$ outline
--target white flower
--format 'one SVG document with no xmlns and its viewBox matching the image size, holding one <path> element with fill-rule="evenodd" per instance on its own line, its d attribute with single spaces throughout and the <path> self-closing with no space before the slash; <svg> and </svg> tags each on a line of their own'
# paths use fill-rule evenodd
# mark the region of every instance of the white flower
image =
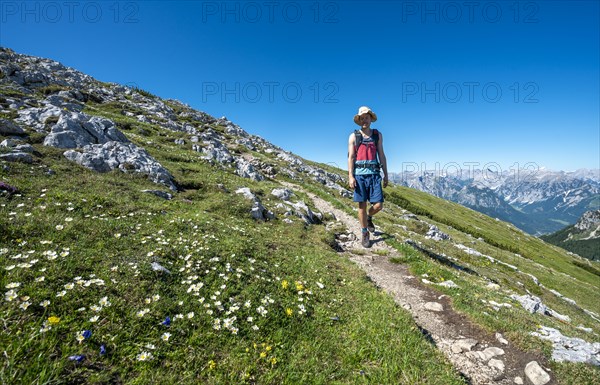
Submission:
<svg viewBox="0 0 600 385">
<path fill-rule="evenodd" d="M 102 306 L 94 305 L 93 304 L 90 308 L 90 310 L 95 311 L 93 312 L 98 312 L 102 310 Z"/>
<path fill-rule="evenodd" d="M 21 283 L 19 282 L 12 282 L 14 283 L 10 283 L 5 286 L 5 288 L 10 289 L 12 289 L 20 287 Z"/>
<path fill-rule="evenodd" d="M 162 340 L 166 342 L 168 341 L 171 336 L 171 334 L 167 332 L 168 333 L 164 333 L 161 337 Z"/>
<path fill-rule="evenodd" d="M 189 312 L 188 314 L 187 312 L 187 317 L 188 319 L 192 319 L 194 316 L 194 312 Z"/>
<path fill-rule="evenodd" d="M 99 302 L 101 306 L 107 306 L 107 307 L 111 305 L 111 303 L 109 302 L 107 297 L 106 296 L 102 298 L 101 298 Z"/>
<path fill-rule="evenodd" d="M 45 300 L 41 302 L 40 305 L 41 306 L 45 308 L 50 305 L 50 301 L 49 300 Z"/>
<path fill-rule="evenodd" d="M 157 301 L 160 299 L 160 295 L 157 294 L 152 296 L 152 300 L 156 302 Z"/>
<path fill-rule="evenodd" d="M 37 282 L 42 282 L 46 279 L 45 278 L 44 276 L 41 276 L 37 278 L 34 280 Z"/>
<path fill-rule="evenodd" d="M 259 330 L 259 327 L 256 325 L 254 325 L 250 328 L 253 328 L 251 329 L 255 331 Z"/>
<path fill-rule="evenodd" d="M 12 289 L 5 293 L 5 297 L 6 301 L 10 302 L 17 298 L 18 297 L 16 291 Z"/>
<path fill-rule="evenodd" d="M 62 291 L 57 293 L 56 296 L 57 297 L 63 297 L 66 293 L 66 291 L 64 290 Z"/>
<path fill-rule="evenodd" d="M 316 283 L 319 288 L 322 289 L 324 288 L 324 285 L 320 282 L 318 282 Z"/>
<path fill-rule="evenodd" d="M 32 304 L 28 301 L 22 303 L 18 306 L 23 310 L 25 310 Z"/>
<path fill-rule="evenodd" d="M 88 320 L 91 322 L 93 322 L 93 323 L 98 321 L 99 317 L 98 315 L 92 317 Z"/>
<path fill-rule="evenodd" d="M 64 229 L 64 226 L 60 224 L 55 226 L 56 230 L 60 231 Z"/>
<path fill-rule="evenodd" d="M 136 359 L 139 361 L 148 361 L 153 359 L 153 357 L 152 353 L 144 351 L 137 355 Z"/>
<path fill-rule="evenodd" d="M 73 220 L 74 219 L 70 217 L 66 217 L 68 218 L 65 218 L 65 222 L 72 222 Z"/>
</svg>

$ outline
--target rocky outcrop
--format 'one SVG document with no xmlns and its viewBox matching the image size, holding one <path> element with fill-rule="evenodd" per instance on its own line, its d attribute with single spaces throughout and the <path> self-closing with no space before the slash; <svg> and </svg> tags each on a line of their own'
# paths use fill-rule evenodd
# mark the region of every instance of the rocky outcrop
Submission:
<svg viewBox="0 0 600 385">
<path fill-rule="evenodd" d="M 171 174 L 143 149 L 131 143 L 124 143 L 113 141 L 102 144 L 93 144 L 85 146 L 80 151 L 74 150 L 69 150 L 64 153 L 66 158 L 94 171 L 101 172 L 105 172 L 117 169 L 124 172 L 136 172 L 146 174 L 153 182 L 162 184 L 168 187 L 172 190 L 176 190 Z"/>
<path fill-rule="evenodd" d="M 44 141 L 44 145 L 59 148 L 79 148 L 93 144 L 103 144 L 112 141 L 123 143 L 128 143 L 129 141 L 116 127 L 115 123 L 108 119 L 90 116 L 85 114 L 74 112 L 69 112 L 61 115 L 57 123 L 51 128 L 51 132 L 47 135 Z"/>
<path fill-rule="evenodd" d="M 549 327 L 541 326 L 536 332 L 532 332 L 531 335 L 536 336 L 542 339 L 551 341 L 553 345 L 552 359 L 559 362 L 582 362 L 597 366 L 600 366 L 600 342 L 590 343 L 580 338 L 575 338 L 564 336 L 559 330 Z"/>
<path fill-rule="evenodd" d="M 586 231 L 598 228 L 600 225 L 600 210 L 591 210 L 593 211 L 588 211 L 584 213 L 575 225 L 574 224 L 575 229 L 582 231 Z M 600 237 L 600 233 L 598 236 Z"/>
</svg>

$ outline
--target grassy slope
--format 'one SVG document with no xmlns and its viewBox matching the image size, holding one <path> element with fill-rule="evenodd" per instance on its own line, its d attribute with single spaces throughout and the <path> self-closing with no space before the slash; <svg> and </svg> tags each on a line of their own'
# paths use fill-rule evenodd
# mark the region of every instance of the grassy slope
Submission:
<svg viewBox="0 0 600 385">
<path fill-rule="evenodd" d="M 0 171 L 1 180 L 19 188 L 20 195 L 0 198 L 0 283 L 5 293 L 15 289 L 18 297 L 0 304 L 0 315 L 4 327 L 0 340 L 4 353 L 0 375 L 0 383 L 104 383 L 155 384 L 174 383 L 346 384 L 351 383 L 460 384 L 464 381 L 418 331 L 408 313 L 396 306 L 390 297 L 376 290 L 359 269 L 330 249 L 331 235 L 321 226 L 306 226 L 297 219 L 292 225 L 278 221 L 257 223 L 249 218 L 250 203 L 232 191 L 247 185 L 269 206 L 276 203 L 268 196 L 275 183 L 254 183 L 198 160 L 199 154 L 171 144 L 179 134 L 162 132 L 154 127 L 134 125 L 126 134 L 149 150 L 188 189 L 169 202 L 139 190 L 158 188 L 144 177 L 119 173 L 96 174 L 69 162 L 57 150 L 34 144 L 43 157 L 33 165 L 9 164 L 9 170 Z M 173 272 L 169 275 L 152 271 L 149 264 L 155 260 Z M 89 329 L 93 336 L 78 344 L 76 333 Z M 150 352 L 154 359 L 147 361 L 136 360 L 141 352 Z M 87 356 L 80 364 L 70 361 L 68 357 L 78 354 Z M 160 325 L 167 315 L 173 320 L 169 327 Z M 203 282 L 196 295 L 190 285 Z M 256 309 L 262 306 L 267 312 L 263 318 Z M 97 310 L 105 296 L 110 303 Z M 5 288 L 12 283 L 20 284 L 16 289 Z M 215 330 L 215 320 L 220 319 L 220 330 Z M 236 317 L 228 329 L 224 323 Z M 39 304 L 46 299 L 51 303 L 45 307 Z M 99 354 L 102 343 L 107 353 Z"/>
<path fill-rule="evenodd" d="M 463 382 L 418 332 L 408 314 L 395 306 L 390 298 L 376 291 L 357 268 L 330 250 L 333 235 L 320 226 L 289 225 L 278 221 L 258 224 L 249 218 L 250 203 L 231 191 L 247 185 L 271 208 L 277 203 L 270 195 L 274 182 L 255 183 L 200 160 L 190 145 L 176 147 L 172 140 L 184 136 L 124 117 L 115 106 L 89 105 L 86 112 L 113 118 L 131 140 L 143 146 L 174 174 L 179 185 L 187 189 L 170 202 L 139 191 L 158 187 L 140 176 L 117 173 L 95 174 L 63 159 L 61 151 L 35 144 L 43 159 L 32 166 L 16 164 L 1 172 L 1 179 L 22 189 L 21 195 L 0 200 L 1 286 L 19 281 L 18 298 L 1 304 L 0 313 L 6 326 L 0 342 L 7 352 L 0 375 L 0 382 L 81 382 L 168 383 L 176 380 L 186 383 L 254 382 L 259 383 L 459 383 Z M 426 274 L 434 282 L 451 279 L 460 285 L 460 289 L 440 289 L 452 298 L 456 307 L 491 331 L 500 331 L 521 348 L 550 355 L 550 345 L 528 335 L 540 324 L 558 328 L 565 334 L 590 340 L 590 335 L 574 327 L 580 324 L 600 333 L 600 326 L 579 309 L 564 302 L 532 282 L 529 277 L 462 252 L 448 242 L 434 242 L 423 237 L 428 228 L 421 222 L 402 219 L 403 207 L 415 212 L 459 242 L 538 277 L 546 287 L 556 289 L 587 309 L 600 313 L 595 295 L 600 287 L 595 267 L 581 268 L 583 262 L 508 225 L 452 203 L 410 189 L 395 187 L 387 189 L 388 203 L 376 222 L 386 231 L 388 243 L 396 247 L 415 274 Z M 502 291 L 485 290 L 485 277 L 490 277 L 505 289 L 522 294 L 527 290 L 541 297 L 548 306 L 572 318 L 571 324 L 524 311 Z M 431 261 L 402 242 L 409 237 L 474 269 L 479 275 L 465 274 Z M 597 382 L 599 371 L 583 364 L 553 364 L 554 372 L 563 383 L 582 384 Z M 304 187 L 352 214 L 353 203 L 306 179 Z M 64 288 L 77 277 L 88 280 L 91 273 L 104 280 L 105 286 L 88 289 L 75 283 L 73 289 Z M 167 276 L 150 271 L 149 263 L 156 260 L 174 272 Z M 60 322 L 42 334 L 39 330 L 52 314 L 60 317 Z M 512 303 L 513 308 L 493 311 L 488 300 Z M 75 332 L 90 329 L 93 337 L 78 345 Z M 106 296 L 112 304 L 97 313 L 89 309 Z M 235 316 L 236 335 L 223 327 L 224 319 Z M 88 358 L 79 365 L 67 360 L 68 355 L 85 353 Z M 51 261 L 43 251 L 63 251 L 68 248 L 68 254 Z M 155 359 L 142 363 L 135 359 L 143 351 L 151 352 Z M 166 316 L 173 317 L 183 315 L 168 328 L 159 324 Z M 193 282 L 204 283 L 197 296 L 187 292 Z M 40 260 L 31 267 L 4 268 L 33 260 Z M 311 293 L 298 294 L 294 288 L 297 281 Z M 253 154 L 274 164 L 277 160 L 265 154 Z M 262 318 L 255 309 L 262 305 L 269 312 Z M 106 344 L 107 356 L 99 356 L 99 344 Z M 52 302 L 46 309 L 37 304 L 46 298 Z M 298 304 L 304 304 L 308 313 L 298 314 Z M 160 339 L 164 332 L 172 333 L 167 343 Z M 221 330 L 213 329 L 216 317 L 221 320 Z M 136 314 L 145 308 L 149 311 L 140 318 Z M 328 172 L 344 172 L 325 165 Z M 63 298 L 55 295 L 62 290 L 68 292 Z M 32 303 L 25 311 L 18 304 Z M 45 173 L 49 166 L 56 174 Z"/>
</svg>

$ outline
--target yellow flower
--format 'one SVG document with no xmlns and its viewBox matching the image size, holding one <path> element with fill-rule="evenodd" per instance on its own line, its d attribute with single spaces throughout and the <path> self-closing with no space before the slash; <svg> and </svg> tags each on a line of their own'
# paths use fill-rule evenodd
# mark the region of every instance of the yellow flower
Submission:
<svg viewBox="0 0 600 385">
<path fill-rule="evenodd" d="M 268 352 L 271 351 L 272 347 L 270 346 L 266 346 L 265 350 Z"/>
<path fill-rule="evenodd" d="M 304 287 L 302 283 L 298 281 L 295 282 L 296 290 L 299 291 L 300 291 L 304 289 Z"/>
<path fill-rule="evenodd" d="M 281 285 L 283 289 L 287 289 L 289 286 L 289 284 L 287 280 L 283 280 L 281 283 Z"/>
<path fill-rule="evenodd" d="M 48 318 L 48 322 L 52 325 L 55 325 L 59 323 L 60 322 L 60 318 L 55 316 L 52 316 Z"/>
<path fill-rule="evenodd" d="M 260 353 L 260 358 L 265 358 L 267 355 L 268 354 L 264 351 Z"/>
<path fill-rule="evenodd" d="M 210 360 L 208 363 L 208 368 L 211 370 L 215 369 L 216 366 L 216 362 L 214 360 Z"/>
<path fill-rule="evenodd" d="M 274 356 L 270 361 L 271 365 L 275 365 L 277 362 L 277 360 Z"/>
<path fill-rule="evenodd" d="M 292 316 L 293 314 L 293 310 L 290 308 L 286 308 L 285 311 L 287 316 Z"/>
</svg>

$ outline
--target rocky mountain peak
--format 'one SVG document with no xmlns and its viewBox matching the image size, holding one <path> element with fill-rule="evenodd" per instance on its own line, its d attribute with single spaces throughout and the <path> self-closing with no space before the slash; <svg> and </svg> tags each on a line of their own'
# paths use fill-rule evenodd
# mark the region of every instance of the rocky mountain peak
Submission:
<svg viewBox="0 0 600 385">
<path fill-rule="evenodd" d="M 66 158 L 94 171 L 103 172 L 117 169 L 123 172 L 135 172 L 145 174 L 153 181 L 174 190 L 181 188 L 168 170 L 151 156 L 144 147 L 153 144 L 145 139 L 149 131 L 157 128 L 178 134 L 175 143 L 181 146 L 189 146 L 199 154 L 198 160 L 208 161 L 229 169 L 241 176 L 259 181 L 281 174 L 293 179 L 308 177 L 318 181 L 337 193 L 347 196 L 351 193 L 343 187 L 343 180 L 338 175 L 308 164 L 300 158 L 275 146 L 262 138 L 249 133 L 225 117 L 215 118 L 204 112 L 198 111 L 179 101 L 162 99 L 146 91 L 113 83 L 104 83 L 55 61 L 16 53 L 9 49 L 0 47 L 0 134 L 13 136 L 1 145 L 0 160 L 33 163 L 35 155 L 21 147 L 23 139 L 35 133 L 42 136 L 44 145 L 64 149 Z"/>
</svg>

